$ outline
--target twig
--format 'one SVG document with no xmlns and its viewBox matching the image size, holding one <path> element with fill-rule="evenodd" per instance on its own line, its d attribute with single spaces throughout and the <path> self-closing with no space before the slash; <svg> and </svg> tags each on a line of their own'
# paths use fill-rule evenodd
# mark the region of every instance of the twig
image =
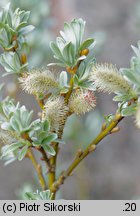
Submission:
<svg viewBox="0 0 140 216">
<path fill-rule="evenodd" d="M 82 151 L 77 154 L 75 159 L 72 163 L 68 168 L 67 170 L 62 172 L 62 173 L 58 178 L 56 182 L 55 181 L 51 188 L 51 192 L 56 193 L 60 186 L 61 185 L 62 185 L 67 177 L 71 175 L 73 171 L 79 164 L 82 160 L 92 152 L 95 151 L 96 147 L 97 144 L 101 142 L 100 141 L 108 135 L 109 135 L 113 128 L 115 128 L 117 125 L 123 118 L 120 114 L 116 114 L 114 118 L 111 122 L 105 129 L 101 131 L 97 137 L 93 140 L 83 152 Z"/>
<path fill-rule="evenodd" d="M 42 190 L 46 190 L 46 183 L 43 176 L 42 171 L 41 165 L 37 163 L 37 162 L 33 153 L 30 148 L 29 150 L 28 148 L 28 152 L 27 155 L 31 161 L 38 175 L 39 182 L 41 186 Z"/>
<path fill-rule="evenodd" d="M 37 149 L 42 155 L 41 161 L 42 160 L 45 162 L 46 166 L 48 169 L 49 172 L 52 168 L 50 162 L 50 160 L 47 155 L 44 149 L 41 147 L 42 148 L 37 148 Z"/>
<path fill-rule="evenodd" d="M 50 191 L 53 185 L 56 180 L 56 164 L 58 153 L 59 147 L 59 143 L 55 142 L 52 143 L 54 149 L 56 153 L 54 157 L 53 155 L 52 158 L 50 160 L 51 165 L 52 169 L 49 173 L 49 185 Z M 70 83 L 70 88 L 68 92 L 65 97 L 65 103 L 67 104 L 69 100 L 70 96 L 72 92 L 73 86 L 73 76 L 71 76 Z M 63 128 L 62 128 L 60 132 L 59 130 L 59 137 L 57 138 L 61 139 L 63 134 L 63 131 L 65 124 L 64 122 Z M 55 200 L 56 191 L 53 191 L 52 200 Z"/>
</svg>

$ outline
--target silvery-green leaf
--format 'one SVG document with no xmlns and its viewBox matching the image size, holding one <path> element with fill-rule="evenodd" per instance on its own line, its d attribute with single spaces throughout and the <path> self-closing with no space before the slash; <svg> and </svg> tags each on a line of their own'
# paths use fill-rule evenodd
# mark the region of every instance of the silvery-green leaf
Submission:
<svg viewBox="0 0 140 216">
<path fill-rule="evenodd" d="M 130 70 L 132 69 L 124 69 L 126 68 L 120 70 L 123 75 L 127 77 L 127 79 L 135 84 L 135 83 L 139 85 L 140 85 L 140 82 L 137 78 L 136 74 L 132 73 L 134 72 Z"/>
<path fill-rule="evenodd" d="M 80 49 L 81 50 L 83 50 L 89 47 L 94 41 L 94 39 L 90 38 L 88 39 L 81 44 Z"/>
<path fill-rule="evenodd" d="M 76 40 L 75 35 L 72 30 L 71 25 L 68 23 L 64 23 L 64 30 L 67 40 L 67 42 L 73 42 L 71 43 L 76 44 Z"/>
<path fill-rule="evenodd" d="M 64 47 L 66 42 L 65 42 L 63 38 L 59 37 L 56 38 L 56 43 L 59 49 L 62 50 L 63 50 Z"/>
<path fill-rule="evenodd" d="M 59 59 L 59 58 L 62 59 L 62 55 L 60 51 L 55 42 L 51 42 L 50 45 L 51 50 L 54 52 L 55 56 Z"/>
<path fill-rule="evenodd" d="M 50 126 L 48 121 L 46 120 L 42 123 L 43 125 L 43 129 L 46 133 L 50 130 Z"/>
<path fill-rule="evenodd" d="M 74 78 L 74 83 L 77 87 L 79 83 L 79 79 L 77 75 L 75 73 Z"/>
<path fill-rule="evenodd" d="M 65 87 L 64 87 L 60 89 L 60 94 L 66 94 L 69 90 L 69 88 Z"/>
<path fill-rule="evenodd" d="M 26 192 L 25 195 L 28 200 L 38 200 L 36 194 L 35 194 L 31 192 Z"/>
<path fill-rule="evenodd" d="M 10 1 L 4 8 L 3 12 L 2 13 L 2 21 L 4 24 L 7 20 L 7 13 L 8 15 L 10 8 L 10 4 L 11 6 Z"/>
<path fill-rule="evenodd" d="M 70 58 L 69 57 L 69 51 L 70 47 L 72 44 L 73 43 L 69 42 L 67 43 L 66 43 L 62 51 L 63 58 L 64 58 L 66 63 L 69 62 Z"/>
<path fill-rule="evenodd" d="M 60 86 L 63 87 L 68 86 L 68 76 L 66 71 L 62 71 L 60 74 L 59 81 Z"/>
<path fill-rule="evenodd" d="M 18 160 L 21 161 L 25 156 L 28 150 L 28 146 L 24 146 L 19 153 Z"/>
<path fill-rule="evenodd" d="M 132 105 L 125 107 L 127 108 L 122 108 L 121 113 L 122 116 L 130 116 L 135 114 L 137 109 L 137 105 L 136 104 L 132 104 Z"/>
<path fill-rule="evenodd" d="M 0 92 L 1 92 L 5 84 L 3 83 L 1 83 L 0 86 Z"/>
<path fill-rule="evenodd" d="M 16 31 L 18 31 L 23 28 L 27 26 L 27 22 L 23 22 L 21 23 L 17 26 Z"/>
<path fill-rule="evenodd" d="M 51 200 L 52 195 L 50 191 L 51 190 L 47 190 L 43 191 L 37 191 L 36 193 L 30 192 L 26 192 L 25 195 L 27 199 L 32 200 Z"/>
<path fill-rule="evenodd" d="M 24 27 L 19 30 L 19 33 L 25 35 L 34 30 L 35 27 L 33 25 L 29 25 L 25 27 Z"/>
<path fill-rule="evenodd" d="M 6 145 L 4 150 L 3 148 L 2 156 L 4 156 L 10 153 L 11 152 L 12 152 L 18 149 L 23 146 L 21 143 L 17 142 L 18 143 L 13 143 L 9 145 Z"/>
<path fill-rule="evenodd" d="M 7 122 L 5 122 L 1 124 L 1 129 L 5 130 L 9 130 L 12 129 L 9 123 Z"/>
<path fill-rule="evenodd" d="M 42 140 L 42 145 L 44 145 L 45 143 L 45 145 L 49 144 L 57 138 L 57 134 L 53 133 L 47 136 L 47 137 Z"/>
<path fill-rule="evenodd" d="M 47 191 L 42 191 L 40 192 L 40 196 L 42 199 L 43 200 L 49 200 L 51 196 L 51 194 L 50 190 L 45 190 Z"/>
<path fill-rule="evenodd" d="M 140 48 L 139 50 L 136 46 L 135 48 L 133 45 L 131 46 L 134 51 L 139 59 L 140 59 Z"/>
<path fill-rule="evenodd" d="M 113 99 L 113 101 L 127 101 L 135 97 L 134 96 L 134 95 L 127 94 L 119 95 L 120 94 L 116 95 Z"/>
<path fill-rule="evenodd" d="M 12 116 L 10 120 L 10 124 L 13 129 L 18 132 L 22 131 L 20 130 L 21 128 L 20 127 L 20 123 L 17 118 L 16 120 L 14 116 Z"/>
<path fill-rule="evenodd" d="M 39 131 L 38 137 L 38 141 L 42 142 L 40 144 L 42 143 L 44 139 L 46 139 L 47 134 L 46 131 Z"/>
<path fill-rule="evenodd" d="M 43 146 L 42 144 L 43 149 L 48 153 L 53 156 L 56 154 L 56 153 L 52 146 L 44 144 Z"/>
<path fill-rule="evenodd" d="M 21 22 L 27 22 L 30 16 L 30 11 L 26 11 L 26 13 L 25 11 L 21 19 Z"/>
</svg>

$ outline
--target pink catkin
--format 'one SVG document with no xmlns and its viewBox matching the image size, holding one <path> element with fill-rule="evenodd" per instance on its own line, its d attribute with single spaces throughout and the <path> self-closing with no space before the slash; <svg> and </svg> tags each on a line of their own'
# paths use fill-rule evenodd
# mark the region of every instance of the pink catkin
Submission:
<svg viewBox="0 0 140 216">
<path fill-rule="evenodd" d="M 85 92 L 84 97 L 87 103 L 92 107 L 93 107 L 93 102 L 94 104 L 94 108 L 96 104 L 96 98 L 93 92 L 94 91 L 87 90 L 89 91 Z"/>
</svg>

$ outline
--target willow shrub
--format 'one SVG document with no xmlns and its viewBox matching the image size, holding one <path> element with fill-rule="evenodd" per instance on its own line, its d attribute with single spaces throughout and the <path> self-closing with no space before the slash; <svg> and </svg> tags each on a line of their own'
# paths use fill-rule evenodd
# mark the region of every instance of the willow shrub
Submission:
<svg viewBox="0 0 140 216">
<path fill-rule="evenodd" d="M 0 101 L 0 130 L 1 152 L 1 159 L 5 161 L 5 165 L 17 160 L 21 161 L 24 159 L 29 158 L 33 165 L 37 174 L 40 186 L 36 193 L 26 193 L 26 198 L 31 199 L 55 199 L 56 192 L 60 189 L 60 187 L 71 174 L 83 159 L 95 150 L 98 143 L 108 135 L 119 131 L 118 123 L 128 116 L 135 116 L 136 125 L 140 128 L 140 108 L 139 104 L 140 86 L 140 43 L 138 43 L 138 48 L 132 46 L 135 54 L 130 63 L 130 68 L 125 68 L 118 70 L 116 66 L 108 63 L 98 63 L 94 55 L 94 47 L 96 43 L 93 38 L 88 38 L 84 40 L 85 21 L 81 19 L 74 19 L 69 23 L 65 23 L 63 31 L 60 31 L 60 36 L 54 41 L 49 44 L 54 55 L 54 63 L 50 63 L 47 67 L 31 69 L 28 61 L 29 47 L 27 35 L 35 28 L 28 23 L 30 12 L 18 9 L 13 12 L 8 4 L 2 11 L 0 15 L 0 45 L 3 51 L 0 57 L 0 62 L 5 70 L 4 76 L 16 74 L 17 80 L 21 86 L 22 90 L 29 94 L 34 95 L 40 107 L 41 112 L 40 116 L 35 120 L 32 119 L 33 111 L 28 111 L 26 107 L 8 96 Z M 118 102 L 118 107 L 116 113 L 107 116 L 98 135 L 86 148 L 78 151 L 74 159 L 66 170 L 62 171 L 59 176 L 56 176 L 57 160 L 59 149 L 63 147 L 63 133 L 67 119 L 74 115 L 82 116 L 86 113 L 96 109 L 97 104 L 95 95 L 97 91 L 116 94 L 112 100 Z M 34 154 L 35 151 L 42 155 L 40 159 L 43 160 L 46 169 L 44 174 L 42 167 Z M 1 93 L 5 85 L 1 84 Z"/>
</svg>

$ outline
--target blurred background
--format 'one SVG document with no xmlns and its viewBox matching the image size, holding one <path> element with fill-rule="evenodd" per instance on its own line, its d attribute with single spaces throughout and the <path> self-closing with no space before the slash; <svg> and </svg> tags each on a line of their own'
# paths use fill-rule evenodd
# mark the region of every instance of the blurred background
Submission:
<svg viewBox="0 0 140 216">
<path fill-rule="evenodd" d="M 86 36 L 94 36 L 97 42 L 95 53 L 98 62 L 107 62 L 116 64 L 118 68 L 123 67 L 129 67 L 129 63 L 130 59 L 133 54 L 130 45 L 137 45 L 137 42 L 140 38 L 140 0 L 119 0 L 115 1 L 109 0 L 73 0 L 69 1 L 61 0 L 11 0 L 13 9 L 19 7 L 22 9 L 31 10 L 31 17 L 30 21 L 36 28 L 34 32 L 29 35 L 29 40 L 31 49 L 30 58 L 30 65 L 33 67 L 40 67 L 45 66 L 51 61 L 52 57 L 49 47 L 49 42 L 59 35 L 59 30 L 63 28 L 63 23 L 74 18 L 82 17 L 87 22 L 86 31 Z M 58 198 L 71 199 L 97 199 L 101 200 L 105 199 L 140 199 L 140 132 L 135 126 L 133 118 L 128 118 L 119 124 L 121 129 L 117 134 L 111 135 L 102 141 L 98 147 L 95 153 L 91 155 L 81 163 L 72 176 L 67 179 L 65 183 L 61 188 L 61 192 L 58 193 Z M 98 133 L 102 124 L 104 115 L 115 113 L 117 106 L 112 100 L 112 95 L 101 94 L 97 95 L 98 109 L 86 115 L 82 118 L 74 116 L 68 120 L 64 133 L 64 138 L 67 144 L 62 146 L 58 160 L 60 165 L 58 170 L 58 174 L 69 165 L 69 161 L 73 159 L 74 153 L 79 146 L 86 147 L 89 143 Z M 34 181 L 35 174 L 29 161 L 26 158 L 22 163 L 15 162 L 6 167 L 0 161 L 0 199 L 19 199 L 23 198 L 23 191 L 37 190 L 37 182 Z M 4 79 L 7 84 L 7 90 L 6 94 L 13 96 L 23 104 L 26 104 L 27 108 L 34 109 L 36 113 L 39 109 L 35 100 L 19 90 L 17 92 L 16 78 L 12 76 Z M 0 8 L 6 4 L 7 0 L 0 0 Z"/>
</svg>

